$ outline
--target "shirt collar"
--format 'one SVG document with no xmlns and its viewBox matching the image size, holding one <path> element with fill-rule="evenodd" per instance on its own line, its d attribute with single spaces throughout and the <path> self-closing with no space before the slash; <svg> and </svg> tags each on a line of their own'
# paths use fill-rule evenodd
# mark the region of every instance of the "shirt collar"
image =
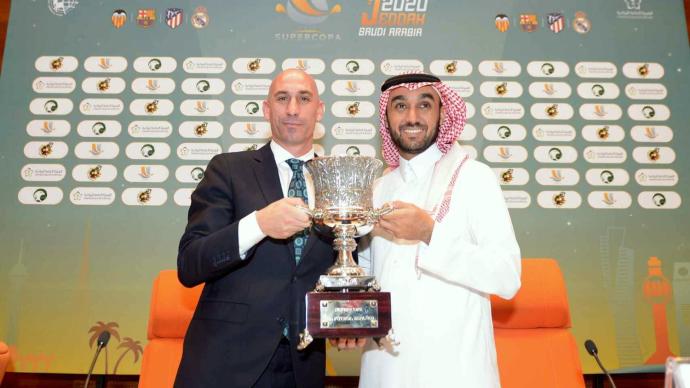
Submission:
<svg viewBox="0 0 690 388">
<path fill-rule="evenodd" d="M 315 154 L 313 146 L 310 151 L 301 156 L 296 157 L 280 145 L 274 141 L 270 141 L 270 147 L 276 161 L 279 164 L 286 162 L 286 160 L 294 158 L 301 160 L 305 162 L 313 159 Z"/>
<path fill-rule="evenodd" d="M 409 160 L 400 157 L 400 172 L 402 177 L 405 182 L 413 181 L 430 173 L 430 170 L 433 169 L 434 165 L 443 155 L 435 142 L 431 146 L 421 153 Z"/>
</svg>

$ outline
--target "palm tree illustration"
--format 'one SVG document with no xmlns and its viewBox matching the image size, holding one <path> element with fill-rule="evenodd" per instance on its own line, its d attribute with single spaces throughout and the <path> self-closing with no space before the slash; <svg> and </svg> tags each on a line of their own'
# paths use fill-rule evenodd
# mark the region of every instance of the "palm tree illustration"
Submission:
<svg viewBox="0 0 690 388">
<path fill-rule="evenodd" d="M 119 324 L 115 322 L 111 322 L 105 323 L 102 321 L 98 321 L 95 325 L 90 328 L 88 332 L 92 334 L 89 340 L 89 347 L 93 349 L 93 346 L 100 334 L 106 331 L 110 332 L 110 335 L 115 338 L 120 342 L 120 337 L 118 332 Z M 105 373 L 108 374 L 108 353 L 106 348 L 105 357 Z"/>
<path fill-rule="evenodd" d="M 133 339 L 129 337 L 124 337 L 122 342 L 117 349 L 124 348 L 125 350 L 120 356 L 117 360 L 113 370 L 113 374 L 117 373 L 118 366 L 128 352 L 131 352 L 133 355 L 135 364 L 137 363 L 140 355 L 143 354 L 143 349 L 140 342 Z"/>
</svg>

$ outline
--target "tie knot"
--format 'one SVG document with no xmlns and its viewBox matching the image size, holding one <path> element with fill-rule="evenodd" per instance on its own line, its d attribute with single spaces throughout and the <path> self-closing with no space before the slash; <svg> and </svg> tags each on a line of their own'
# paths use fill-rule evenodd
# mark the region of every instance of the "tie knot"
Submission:
<svg viewBox="0 0 690 388">
<path fill-rule="evenodd" d="M 298 159 L 293 158 L 286 160 L 287 163 L 293 172 L 301 171 L 301 169 L 304 163 L 304 161 Z"/>
</svg>

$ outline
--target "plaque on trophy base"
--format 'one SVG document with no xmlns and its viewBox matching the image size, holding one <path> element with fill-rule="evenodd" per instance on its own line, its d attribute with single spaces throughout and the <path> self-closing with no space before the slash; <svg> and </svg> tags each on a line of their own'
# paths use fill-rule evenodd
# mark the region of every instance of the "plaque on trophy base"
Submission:
<svg viewBox="0 0 690 388">
<path fill-rule="evenodd" d="M 384 292 L 358 292 L 309 292 L 306 298 L 307 318 L 307 330 L 313 337 L 326 338 L 336 338 L 385 337 L 391 329 L 390 300 L 390 293 Z"/>
</svg>

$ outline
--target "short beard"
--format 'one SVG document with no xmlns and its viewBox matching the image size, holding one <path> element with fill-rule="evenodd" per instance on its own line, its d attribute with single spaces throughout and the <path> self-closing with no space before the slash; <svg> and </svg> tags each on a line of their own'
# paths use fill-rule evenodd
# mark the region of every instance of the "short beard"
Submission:
<svg viewBox="0 0 690 388">
<path fill-rule="evenodd" d="M 422 153 L 428 149 L 431 145 L 435 143 L 438 137 L 439 133 L 440 121 L 440 116 L 433 135 L 433 136 L 420 145 L 408 147 L 402 143 L 402 131 L 395 132 L 390 130 L 390 123 L 389 126 L 389 132 L 392 140 L 400 152 L 402 152 L 413 155 L 417 155 Z"/>
</svg>

